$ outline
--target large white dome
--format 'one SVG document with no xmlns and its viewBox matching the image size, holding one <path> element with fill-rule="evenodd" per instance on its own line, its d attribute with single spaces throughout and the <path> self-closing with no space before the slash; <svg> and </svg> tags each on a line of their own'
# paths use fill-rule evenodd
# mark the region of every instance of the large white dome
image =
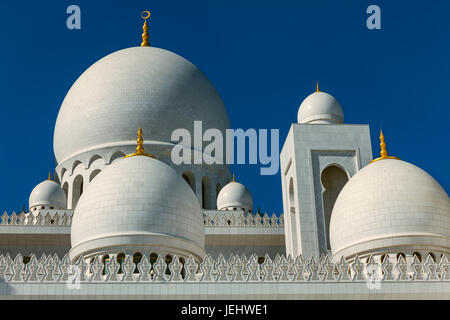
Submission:
<svg viewBox="0 0 450 320">
<path fill-rule="evenodd" d="M 66 197 L 65 193 L 58 183 L 54 181 L 50 180 L 45 180 L 37 185 L 32 191 L 29 198 L 29 208 L 31 212 L 34 208 L 39 209 L 43 207 L 46 209 L 54 208 L 53 209 L 66 209 Z"/>
<path fill-rule="evenodd" d="M 333 124 L 342 123 L 344 119 L 343 111 L 339 102 L 331 95 L 327 93 L 319 91 L 316 91 L 308 96 L 301 104 L 298 113 L 298 123 L 325 124 Z"/>
<path fill-rule="evenodd" d="M 193 133 L 193 120 L 202 120 L 203 129 L 216 128 L 224 132 L 229 126 L 229 119 L 223 103 L 217 91 L 204 74 L 194 65 L 182 57 L 167 50 L 151 47 L 131 47 L 113 53 L 101 59 L 86 70 L 73 85 L 64 99 L 57 118 L 54 134 L 54 151 L 56 159 L 59 164 L 80 153 L 101 148 L 134 144 L 135 138 L 135 129 L 140 123 L 147 137 L 146 144 L 170 142 L 171 134 L 174 129 L 185 128 Z"/>
<path fill-rule="evenodd" d="M 384 159 L 369 164 L 352 177 L 343 188 L 336 201 L 332 212 L 330 224 L 330 237 L 332 252 L 335 257 L 343 256 L 349 258 L 359 255 L 402 252 L 408 254 L 422 250 L 450 253 L 450 202 L 447 194 L 435 179 L 418 167 L 401 160 Z"/>
<path fill-rule="evenodd" d="M 252 196 L 249 190 L 242 184 L 238 182 L 232 181 L 223 187 L 220 191 L 217 198 L 217 210 L 233 210 L 238 209 L 252 212 L 253 206 L 253 201 Z"/>
<path fill-rule="evenodd" d="M 180 256 L 186 256 L 193 255 L 200 259 L 204 254 L 204 224 L 201 210 L 197 198 L 186 182 L 169 166 L 158 160 L 143 156 L 133 156 L 118 161 L 99 173 L 81 196 L 74 213 L 71 229 L 71 240 L 72 248 L 70 252 L 71 260 L 75 259 L 81 254 L 86 257 L 106 252 L 111 253 L 133 253 L 138 251 L 142 253 L 154 252 L 162 254 L 176 254 Z"/>
</svg>

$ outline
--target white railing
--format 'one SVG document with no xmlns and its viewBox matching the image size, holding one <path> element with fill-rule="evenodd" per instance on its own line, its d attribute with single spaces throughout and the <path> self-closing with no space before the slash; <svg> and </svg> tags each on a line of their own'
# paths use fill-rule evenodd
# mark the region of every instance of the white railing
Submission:
<svg viewBox="0 0 450 320">
<path fill-rule="evenodd" d="M 351 264 L 342 259 L 334 264 L 329 256 L 323 256 L 317 261 L 313 258 L 306 260 L 301 256 L 294 259 L 278 255 L 272 260 L 267 254 L 262 261 L 255 255 L 248 257 L 244 255 L 240 256 L 231 255 L 227 260 L 221 254 L 216 260 L 207 255 L 200 264 L 191 256 L 185 261 L 174 256 L 168 265 L 164 256 L 159 256 L 152 264 L 146 255 L 141 256 L 139 261 L 128 255 L 119 263 L 115 256 L 105 261 L 100 257 L 96 257 L 89 264 L 81 256 L 73 265 L 66 254 L 61 261 L 57 255 L 51 256 L 42 255 L 39 259 L 33 255 L 25 260 L 23 256 L 19 254 L 13 260 L 8 254 L 0 256 L 0 281 L 11 282 L 64 282 L 76 280 L 84 282 L 236 282 L 339 282 L 440 281 L 450 281 L 450 264 L 445 254 L 441 257 L 439 262 L 435 262 L 430 254 L 424 262 L 415 257 L 407 264 L 402 256 L 398 260 L 388 256 L 381 263 L 370 257 L 363 262 L 357 256 Z"/>
<path fill-rule="evenodd" d="M 269 228 L 284 228 L 284 216 L 282 213 L 279 217 L 274 213 L 270 216 L 266 213 L 262 215 L 247 214 L 241 211 L 204 211 L 204 222 L 206 227 L 246 227 Z M 5 211 L 0 217 L 0 226 L 43 226 L 70 227 L 72 222 L 73 210 L 37 210 L 36 212 L 28 213 L 21 212 L 17 214 L 14 212 L 9 216 Z"/>
<path fill-rule="evenodd" d="M 267 213 L 261 216 L 257 214 L 249 214 L 242 211 L 204 211 L 204 220 L 205 226 L 210 227 L 254 227 L 277 228 L 284 228 L 284 216 L 282 213 L 278 218 L 274 212 L 270 217 Z"/>
<path fill-rule="evenodd" d="M 43 226 L 70 227 L 72 222 L 73 210 L 38 210 L 31 213 L 27 213 L 21 212 L 17 214 L 14 211 L 10 216 L 5 211 L 0 217 L 0 226 Z"/>
</svg>

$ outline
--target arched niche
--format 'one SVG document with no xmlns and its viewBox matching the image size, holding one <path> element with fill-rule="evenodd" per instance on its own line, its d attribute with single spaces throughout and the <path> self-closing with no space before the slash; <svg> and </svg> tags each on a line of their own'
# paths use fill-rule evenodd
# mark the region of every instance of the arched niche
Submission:
<svg viewBox="0 0 450 320">
<path fill-rule="evenodd" d="M 193 173 L 189 171 L 184 171 L 182 175 L 183 178 L 188 184 L 194 192 L 194 193 L 196 192 L 195 187 L 196 189 L 195 182 L 195 177 Z"/>
<path fill-rule="evenodd" d="M 77 168 L 77 167 L 82 166 L 82 162 L 78 160 L 76 160 L 72 165 L 72 169 L 71 174 L 73 174 Z"/>
<path fill-rule="evenodd" d="M 213 207 L 211 199 L 212 199 L 211 194 L 211 183 L 209 178 L 205 176 L 205 177 L 202 178 L 202 208 L 207 209 L 212 209 Z"/>
<path fill-rule="evenodd" d="M 88 169 L 92 164 L 93 162 L 99 159 L 103 159 L 100 155 L 96 154 L 92 156 L 88 162 Z"/>
<path fill-rule="evenodd" d="M 92 171 L 89 177 L 89 182 L 91 182 L 96 176 L 96 175 L 100 173 L 101 171 L 100 169 L 96 169 Z"/>
<path fill-rule="evenodd" d="M 109 163 L 111 164 L 120 159 L 122 159 L 125 155 L 124 153 L 120 151 L 115 151 L 117 152 L 113 153 L 110 159 Z"/>
<path fill-rule="evenodd" d="M 295 191 L 294 180 L 291 176 L 288 183 L 288 197 L 287 202 L 288 200 L 289 211 L 287 214 L 286 219 L 290 219 L 290 227 L 291 249 L 291 255 L 296 256 L 298 252 L 297 251 L 299 238 L 297 234 L 297 222 L 299 218 L 298 216 L 298 212 L 296 212 L 295 199 Z"/>
<path fill-rule="evenodd" d="M 321 180 L 323 188 L 322 198 L 323 202 L 324 224 L 326 239 L 327 250 L 331 250 L 329 235 L 329 228 L 332 211 L 337 198 L 342 189 L 349 179 L 347 174 L 340 166 L 334 165 L 330 165 L 323 170 L 321 176 Z"/>
<path fill-rule="evenodd" d="M 295 214 L 295 208 L 294 191 L 294 187 L 293 178 L 291 177 L 289 181 L 289 193 L 288 197 L 289 205 L 289 212 Z"/>
<path fill-rule="evenodd" d="M 76 209 L 75 208 L 80 197 L 83 192 L 83 176 L 81 175 L 77 175 L 73 181 L 72 190 L 72 209 Z"/>
<path fill-rule="evenodd" d="M 69 189 L 69 185 L 67 181 L 63 184 L 62 188 L 65 194 L 66 198 L 66 203 L 68 206 L 67 200 L 68 202 Z"/>
</svg>

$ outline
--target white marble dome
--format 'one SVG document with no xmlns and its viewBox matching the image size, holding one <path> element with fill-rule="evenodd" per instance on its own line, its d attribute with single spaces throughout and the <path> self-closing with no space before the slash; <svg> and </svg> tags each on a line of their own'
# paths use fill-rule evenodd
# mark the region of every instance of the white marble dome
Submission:
<svg viewBox="0 0 450 320">
<path fill-rule="evenodd" d="M 200 259 L 204 256 L 204 243 L 205 239 L 203 216 L 196 196 L 186 182 L 169 166 L 158 160 L 143 156 L 133 156 L 118 161 L 99 173 L 82 195 L 75 210 L 71 227 L 71 241 L 72 247 L 69 254 L 72 260 L 76 259 L 80 254 L 87 257 L 104 253 L 127 253 L 131 254 L 138 252 L 147 254 L 153 252 L 160 254 L 175 254 L 185 257 L 191 255 Z"/>
<path fill-rule="evenodd" d="M 112 53 L 96 62 L 79 77 L 67 94 L 59 111 L 54 132 L 54 152 L 58 165 L 81 153 L 104 148 L 135 144 L 135 129 L 140 123 L 146 135 L 146 144 L 164 144 L 171 143 L 171 133 L 178 128 L 187 128 L 192 134 L 194 120 L 201 120 L 203 129 L 216 128 L 224 132 L 229 126 L 229 118 L 221 98 L 217 91 L 205 75 L 193 64 L 179 55 L 163 49 L 152 47 L 132 47 Z"/>
<path fill-rule="evenodd" d="M 325 92 L 320 91 L 316 91 L 308 96 L 301 104 L 298 113 L 298 123 L 307 124 L 305 123 L 316 124 L 334 124 L 343 123 L 344 117 L 342 109 L 340 103 L 331 95 Z"/>
<path fill-rule="evenodd" d="M 242 184 L 238 182 L 232 181 L 223 187 L 220 191 L 217 198 L 217 210 L 243 210 L 247 211 L 252 212 L 253 206 L 253 201 L 252 196 L 249 190 Z"/>
<path fill-rule="evenodd" d="M 369 164 L 352 177 L 342 189 L 336 201 L 332 212 L 330 224 L 330 239 L 333 256 L 337 258 L 343 256 L 350 259 L 356 255 L 363 256 L 369 254 L 399 253 L 412 254 L 416 251 L 426 250 L 430 252 L 450 253 L 450 202 L 447 194 L 435 179 L 421 169 L 405 161 L 392 159 L 384 159 Z"/>
<path fill-rule="evenodd" d="M 29 197 L 29 210 L 31 211 L 34 209 L 40 209 L 42 206 L 46 209 L 66 209 L 66 196 L 64 191 L 59 184 L 52 180 L 45 180 L 37 185 L 32 191 Z"/>
</svg>

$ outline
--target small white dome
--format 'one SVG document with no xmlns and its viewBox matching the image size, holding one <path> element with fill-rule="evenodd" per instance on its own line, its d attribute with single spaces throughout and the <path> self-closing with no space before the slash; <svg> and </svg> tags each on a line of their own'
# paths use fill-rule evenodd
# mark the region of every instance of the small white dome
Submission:
<svg viewBox="0 0 450 320">
<path fill-rule="evenodd" d="M 176 254 L 180 256 L 187 256 L 192 255 L 200 259 L 204 256 L 204 225 L 202 213 L 196 196 L 188 185 L 172 168 L 161 161 L 144 156 L 134 156 L 117 161 L 100 172 L 81 196 L 74 213 L 71 229 L 71 241 L 72 247 L 69 254 L 72 260 L 76 259 L 80 254 L 87 257 L 105 252 L 112 253 L 130 253 L 139 252 L 143 253 L 155 252 L 161 254 Z"/>
<path fill-rule="evenodd" d="M 420 251 L 421 249 L 433 252 L 450 253 L 450 202 L 447 194 L 435 179 L 421 169 L 405 161 L 389 159 L 384 159 L 369 164 L 352 177 L 343 188 L 336 201 L 332 212 L 330 224 L 330 239 L 333 256 L 338 258 L 342 256 L 350 259 L 357 254 L 361 256 L 369 254 L 402 252 L 406 254 L 412 254 L 415 250 Z"/>
<path fill-rule="evenodd" d="M 59 184 L 54 181 L 50 180 L 45 180 L 37 185 L 32 191 L 29 198 L 29 210 L 31 211 L 35 208 L 40 209 L 40 207 L 45 207 L 45 209 L 51 209 L 49 208 L 60 209 L 66 209 L 66 196 L 64 191 Z"/>
<path fill-rule="evenodd" d="M 253 206 L 253 201 L 252 196 L 249 190 L 242 184 L 238 182 L 232 181 L 223 187 L 219 193 L 217 199 L 217 210 L 234 210 L 234 208 L 247 211 L 252 212 Z"/>
<path fill-rule="evenodd" d="M 108 147 L 121 147 L 135 144 L 135 129 L 140 123 L 147 137 L 146 144 L 171 144 L 171 134 L 175 129 L 184 128 L 193 133 L 194 120 L 202 120 L 202 129 L 216 128 L 224 132 L 229 126 L 229 118 L 219 93 L 205 75 L 193 64 L 175 53 L 155 47 L 131 47 L 110 54 L 96 62 L 79 77 L 67 93 L 59 111 L 54 130 L 54 152 L 58 164 L 83 152 Z"/>
<path fill-rule="evenodd" d="M 308 96 L 301 104 L 298 113 L 298 123 L 325 124 L 334 124 L 343 123 L 344 117 L 342 109 L 340 103 L 331 95 L 327 93 L 319 91 L 316 91 Z"/>
</svg>

